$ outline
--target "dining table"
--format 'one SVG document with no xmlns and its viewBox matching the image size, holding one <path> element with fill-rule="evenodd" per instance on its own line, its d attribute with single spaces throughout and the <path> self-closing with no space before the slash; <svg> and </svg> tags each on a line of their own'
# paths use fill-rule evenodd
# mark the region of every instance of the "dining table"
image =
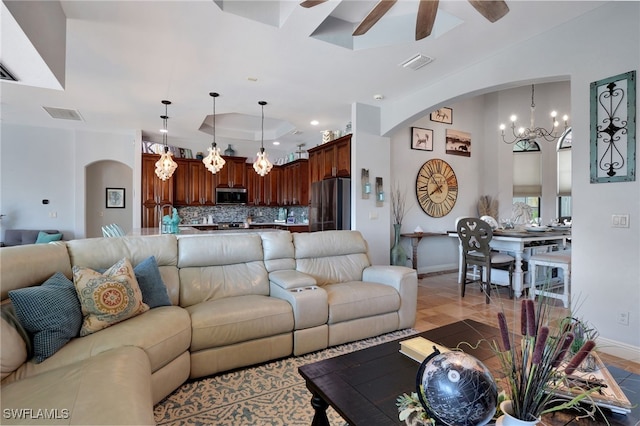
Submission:
<svg viewBox="0 0 640 426">
<path fill-rule="evenodd" d="M 515 259 L 515 265 L 513 277 L 513 288 L 515 297 L 522 296 L 524 289 L 528 288 L 531 278 L 525 279 L 525 272 L 523 269 L 523 262 L 527 261 L 531 255 L 543 251 L 549 251 L 557 248 L 560 250 L 567 248 L 567 244 L 571 239 L 571 227 L 563 228 L 541 227 L 537 229 L 517 227 L 513 229 L 502 229 L 500 228 L 493 230 L 493 237 L 490 243 L 492 249 L 512 255 Z M 459 272 L 458 281 L 461 281 L 463 255 L 462 257 L 462 246 L 459 244 Z M 451 231 L 448 236 L 458 238 L 457 232 Z"/>
</svg>

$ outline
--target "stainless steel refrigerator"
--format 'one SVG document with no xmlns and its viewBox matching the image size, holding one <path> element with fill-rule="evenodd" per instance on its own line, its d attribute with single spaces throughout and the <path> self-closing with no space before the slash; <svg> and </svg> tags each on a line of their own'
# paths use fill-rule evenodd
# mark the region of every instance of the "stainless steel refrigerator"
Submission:
<svg viewBox="0 0 640 426">
<path fill-rule="evenodd" d="M 351 229 L 350 217 L 350 196 L 351 190 L 349 178 L 333 178 L 315 182 L 311 186 L 311 202 L 309 210 L 309 224 L 311 232 L 327 230 L 346 230 Z"/>
</svg>

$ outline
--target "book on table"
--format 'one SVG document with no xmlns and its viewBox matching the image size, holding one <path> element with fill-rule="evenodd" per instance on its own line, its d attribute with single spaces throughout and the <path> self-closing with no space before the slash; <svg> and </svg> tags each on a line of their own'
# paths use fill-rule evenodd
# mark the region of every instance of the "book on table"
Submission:
<svg viewBox="0 0 640 426">
<path fill-rule="evenodd" d="M 441 353 L 450 351 L 449 349 L 436 343 L 422 337 L 416 337 L 410 339 L 404 340 L 400 342 L 400 352 L 412 359 L 420 363 L 435 351 L 436 348 Z"/>
</svg>

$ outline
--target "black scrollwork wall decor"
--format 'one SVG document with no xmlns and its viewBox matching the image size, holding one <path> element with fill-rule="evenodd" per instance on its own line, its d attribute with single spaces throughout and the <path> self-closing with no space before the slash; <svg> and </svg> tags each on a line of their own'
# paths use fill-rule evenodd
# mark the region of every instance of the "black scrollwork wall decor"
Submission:
<svg viewBox="0 0 640 426">
<path fill-rule="evenodd" d="M 591 83 L 590 90 L 590 117 L 591 121 L 590 140 L 590 178 L 591 183 L 635 181 L 636 165 L 636 70 Z"/>
</svg>

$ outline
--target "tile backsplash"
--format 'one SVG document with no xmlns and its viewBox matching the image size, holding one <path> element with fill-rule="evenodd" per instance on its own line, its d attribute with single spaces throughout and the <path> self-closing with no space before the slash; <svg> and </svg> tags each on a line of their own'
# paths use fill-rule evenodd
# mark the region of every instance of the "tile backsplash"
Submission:
<svg viewBox="0 0 640 426">
<path fill-rule="evenodd" d="M 222 222 L 244 222 L 250 215 L 253 223 L 273 223 L 278 217 L 279 207 L 252 206 L 240 205 L 241 206 L 229 205 L 222 206 L 194 207 L 176 207 L 181 220 L 180 224 L 184 225 L 197 224 L 201 224 L 211 215 L 215 223 Z M 305 218 L 308 218 L 308 207 L 302 206 L 287 207 L 288 214 L 292 213 L 296 223 L 303 223 Z"/>
</svg>

